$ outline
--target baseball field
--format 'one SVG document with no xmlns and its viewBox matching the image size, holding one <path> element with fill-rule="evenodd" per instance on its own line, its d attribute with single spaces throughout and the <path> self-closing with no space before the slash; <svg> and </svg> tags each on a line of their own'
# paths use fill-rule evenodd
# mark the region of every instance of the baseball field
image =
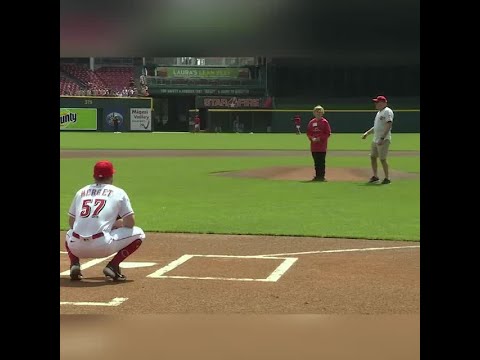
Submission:
<svg viewBox="0 0 480 360">
<path fill-rule="evenodd" d="M 361 140 L 357 134 L 336 134 L 332 136 L 327 157 L 327 178 L 333 181 L 320 184 L 306 182 L 313 177 L 313 167 L 306 137 L 286 134 L 116 134 L 61 133 L 61 150 L 61 163 L 61 206 L 60 227 L 63 231 L 68 224 L 66 213 L 72 197 L 76 190 L 91 181 L 93 163 L 102 158 L 111 158 L 118 171 L 114 183 L 126 189 L 130 195 L 138 221 L 146 231 L 160 232 L 284 235 L 419 241 L 419 136 L 412 134 L 396 134 L 391 145 L 392 186 L 367 186 L 366 182 L 370 176 L 368 151 L 369 140 Z M 340 170 L 351 177 L 336 181 L 330 175 Z M 291 174 L 292 179 L 270 179 L 283 175 Z M 84 157 L 64 158 L 69 155 L 74 156 L 81 152 Z M 354 178 L 354 173 L 361 174 L 363 169 L 365 175 Z M 291 173 L 297 171 L 299 178 L 292 177 Z M 120 150 L 116 152 L 105 152 L 111 149 Z M 313 216 L 320 221 L 311 221 Z"/>
<path fill-rule="evenodd" d="M 362 141 L 359 134 L 332 134 L 326 161 L 326 183 L 309 182 L 314 173 L 307 136 L 294 134 L 86 133 L 60 132 L 60 169 L 60 308 L 63 324 L 62 355 L 69 359 L 71 348 L 64 343 L 74 331 L 75 314 L 135 316 L 132 327 L 140 316 L 156 317 L 159 323 L 173 324 L 168 316 L 176 316 L 175 325 L 182 316 L 223 316 L 214 327 L 220 329 L 235 315 L 254 316 L 256 324 L 274 329 L 289 329 L 275 337 L 290 336 L 293 321 L 304 315 L 314 328 L 334 318 L 335 330 L 344 331 L 346 316 L 359 318 L 373 331 L 370 337 L 357 349 L 357 359 L 419 359 L 420 261 L 420 134 L 393 134 L 389 160 L 392 184 L 366 184 L 371 175 L 369 153 L 370 138 Z M 113 182 L 127 191 L 135 211 L 137 224 L 145 230 L 147 237 L 141 248 L 122 265 L 129 281 L 121 284 L 106 283 L 101 274 L 107 259 L 82 259 L 84 281 L 71 283 L 68 277 L 68 261 L 63 244 L 68 224 L 67 211 L 76 190 L 92 181 L 92 169 L 95 162 L 103 159 L 112 161 L 117 171 Z M 172 344 L 179 340 L 174 326 L 169 330 L 158 330 Z M 109 348 L 106 346 L 88 353 L 88 358 L 107 358 L 99 355 Z M 281 326 L 272 319 L 279 315 L 293 317 Z M 246 348 L 242 358 L 260 358 Z M 297 358 L 318 359 L 314 351 Z M 180 348 L 174 348 L 179 358 L 184 358 Z M 259 322 L 259 315 L 270 320 Z M 379 177 L 384 174 L 379 163 Z M 284 359 L 280 350 L 277 359 Z"/>
</svg>

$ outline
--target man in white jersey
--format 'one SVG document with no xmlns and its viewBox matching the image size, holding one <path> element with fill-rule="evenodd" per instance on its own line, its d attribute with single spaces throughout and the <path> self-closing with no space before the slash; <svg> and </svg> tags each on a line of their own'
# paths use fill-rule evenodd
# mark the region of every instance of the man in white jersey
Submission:
<svg viewBox="0 0 480 360">
<path fill-rule="evenodd" d="M 66 248 L 70 261 L 70 280 L 82 280 L 80 258 L 101 258 L 116 254 L 103 270 L 104 275 L 115 281 L 122 281 L 127 279 L 120 271 L 120 263 L 139 248 L 145 236 L 143 230 L 135 225 L 134 213 L 127 193 L 122 189 L 113 185 L 113 175 L 115 171 L 111 162 L 105 160 L 96 163 L 93 172 L 95 183 L 86 186 L 77 191 L 68 212 L 70 229 L 66 235 Z"/>
<path fill-rule="evenodd" d="M 387 98 L 384 96 L 378 96 L 371 100 L 375 103 L 375 107 L 377 111 L 374 122 L 374 126 L 368 130 L 362 135 L 362 139 L 364 139 L 373 132 L 374 136 L 371 146 L 371 165 L 373 174 L 368 183 L 375 183 L 379 181 L 377 169 L 378 169 L 377 162 L 377 158 L 380 158 L 385 177 L 381 183 L 384 184 L 390 184 L 391 182 L 389 175 L 389 169 L 387 161 L 387 157 L 391 140 L 391 132 L 394 115 L 393 111 L 387 105 Z"/>
</svg>

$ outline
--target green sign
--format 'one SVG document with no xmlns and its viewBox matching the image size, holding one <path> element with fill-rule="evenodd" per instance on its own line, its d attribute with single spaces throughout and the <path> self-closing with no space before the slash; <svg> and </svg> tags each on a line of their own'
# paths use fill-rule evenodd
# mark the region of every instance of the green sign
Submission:
<svg viewBox="0 0 480 360">
<path fill-rule="evenodd" d="M 263 89 L 200 89 L 188 88 L 184 89 L 174 88 L 161 88 L 150 86 L 149 92 L 155 95 L 218 95 L 244 95 L 263 94 Z"/>
<path fill-rule="evenodd" d="M 60 130 L 97 130 L 97 109 L 85 108 L 60 108 Z"/>
<path fill-rule="evenodd" d="M 248 68 L 225 68 L 183 67 L 156 67 L 156 76 L 167 78 L 204 78 L 217 79 L 221 78 L 225 79 L 235 79 L 242 78 L 246 79 L 250 78 L 250 72 Z"/>
</svg>

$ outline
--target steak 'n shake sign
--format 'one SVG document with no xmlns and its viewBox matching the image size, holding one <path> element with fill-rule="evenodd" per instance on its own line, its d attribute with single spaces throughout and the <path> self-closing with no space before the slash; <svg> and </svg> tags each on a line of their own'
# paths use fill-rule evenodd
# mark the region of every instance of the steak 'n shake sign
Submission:
<svg viewBox="0 0 480 360">
<path fill-rule="evenodd" d="M 196 97 L 196 107 L 199 108 L 264 108 L 272 108 L 273 102 L 271 97 L 200 97 Z"/>
</svg>

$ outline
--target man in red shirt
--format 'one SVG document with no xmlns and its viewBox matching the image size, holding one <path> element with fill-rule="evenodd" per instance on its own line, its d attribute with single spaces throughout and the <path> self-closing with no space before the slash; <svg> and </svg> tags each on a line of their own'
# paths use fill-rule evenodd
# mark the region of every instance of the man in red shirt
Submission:
<svg viewBox="0 0 480 360">
<path fill-rule="evenodd" d="M 315 176 L 311 181 L 319 181 L 323 182 L 326 181 L 325 176 L 325 161 L 327 150 L 328 140 L 331 134 L 331 129 L 328 121 L 323 116 L 325 111 L 322 106 L 318 105 L 313 108 L 314 117 L 309 122 L 307 128 L 307 136 L 311 143 L 310 148 L 314 162 L 315 172 Z"/>
<path fill-rule="evenodd" d="M 194 132 L 199 132 L 200 130 L 200 124 L 201 120 L 199 114 L 197 113 L 194 118 Z"/>
<path fill-rule="evenodd" d="M 299 135 L 301 134 L 300 128 L 301 124 L 301 119 L 300 115 L 296 114 L 298 115 L 295 115 L 293 120 L 294 120 L 295 125 L 296 129 L 296 134 Z"/>
</svg>

